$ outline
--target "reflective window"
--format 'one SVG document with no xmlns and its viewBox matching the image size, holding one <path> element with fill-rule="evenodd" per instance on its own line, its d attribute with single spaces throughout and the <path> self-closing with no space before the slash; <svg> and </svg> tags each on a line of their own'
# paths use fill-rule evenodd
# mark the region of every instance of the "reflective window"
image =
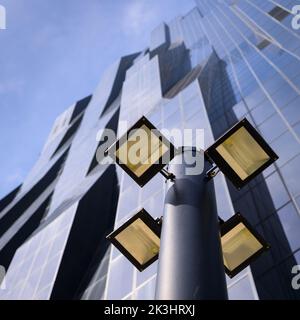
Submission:
<svg viewBox="0 0 300 320">
<path fill-rule="evenodd" d="M 300 207 L 300 197 L 299 195 L 296 199 L 296 201 L 299 209 Z"/>
<path fill-rule="evenodd" d="M 300 75 L 296 77 L 292 80 L 295 85 L 299 88 L 300 88 Z M 300 53 L 300 51 L 299 53 L 298 56 Z"/>
<path fill-rule="evenodd" d="M 103 296 L 105 288 L 106 282 L 106 277 L 105 277 L 100 280 L 94 283 L 93 284 L 92 286 L 87 289 L 81 298 L 83 300 L 103 300 L 104 297 Z"/>
<path fill-rule="evenodd" d="M 125 296 L 132 291 L 133 281 L 133 266 L 125 257 L 121 255 L 118 259 L 115 260 L 110 263 L 110 269 L 108 283 L 108 291 L 107 300 L 111 299 L 115 300 L 117 299 L 121 299 Z"/>
<path fill-rule="evenodd" d="M 130 187 L 134 187 L 135 185 L 135 183 L 131 177 L 124 171 L 120 167 L 116 167 L 121 170 L 122 170 L 121 177 L 122 175 L 123 179 L 120 178 L 121 184 L 121 189 L 122 193 L 128 188 Z"/>
<path fill-rule="evenodd" d="M 266 95 L 264 93 L 260 88 L 253 93 L 245 98 L 245 101 L 249 108 L 250 109 L 252 109 L 258 105 L 264 100 L 266 99 Z"/>
<path fill-rule="evenodd" d="M 278 174 L 278 173 L 275 172 L 265 180 L 267 185 L 275 208 L 278 208 L 282 206 L 287 203 L 290 199 L 290 198 Z"/>
<path fill-rule="evenodd" d="M 49 286 L 45 288 L 41 290 L 40 290 L 35 294 L 34 299 L 39 300 L 49 300 L 50 297 L 51 287 Z"/>
<path fill-rule="evenodd" d="M 300 156 L 298 156 L 292 160 L 280 169 L 285 179 L 285 181 L 290 191 L 293 195 L 299 195 L 300 193 L 300 185 L 299 181 L 300 173 L 300 165 L 299 167 L 300 160 Z"/>
<path fill-rule="evenodd" d="M 278 76 L 278 73 L 277 76 L 265 82 L 264 85 L 265 88 L 271 95 L 279 89 L 277 88 L 279 88 L 286 84 L 286 82 L 283 78 Z"/>
<path fill-rule="evenodd" d="M 8 275 L 10 279 L 14 279 L 15 287 L 13 288 L 14 292 L 18 292 L 20 299 L 32 299 L 33 295 L 36 296 L 35 292 L 49 288 L 43 294 L 47 297 L 50 293 L 55 280 L 56 272 L 60 262 L 62 252 L 66 242 L 75 212 L 77 205 L 76 203 L 62 214 L 33 237 L 22 245 L 18 250 L 15 256 L 18 266 L 14 268 L 14 258 L 11 264 L 12 267 L 8 269 Z M 50 255 L 52 248 L 56 248 L 52 251 L 55 256 L 53 259 Z M 20 283 L 26 278 L 25 286 Z M 26 289 L 27 283 L 32 285 Z M 34 278 L 38 275 L 38 279 Z"/>
<path fill-rule="evenodd" d="M 64 232 L 62 232 L 56 236 L 53 242 L 49 255 L 49 260 L 53 258 L 55 256 L 63 251 L 64 247 L 62 247 L 62 244 L 65 242 L 66 238 L 66 233 Z"/>
<path fill-rule="evenodd" d="M 175 129 L 177 129 L 181 127 L 181 115 L 180 110 L 176 110 L 178 111 L 176 112 L 169 117 L 164 119 L 164 127 L 170 130 Z"/>
<path fill-rule="evenodd" d="M 243 101 L 241 101 L 233 107 L 233 110 L 237 118 L 240 119 L 244 118 L 247 113 L 247 110 L 245 105 Z"/>
<path fill-rule="evenodd" d="M 288 131 L 281 136 L 272 143 L 271 146 L 275 152 L 279 155 L 279 159 L 275 163 L 280 167 L 299 153 L 300 153 L 300 145 L 293 135 Z"/>
<path fill-rule="evenodd" d="M 138 205 L 138 194 L 133 186 L 129 188 L 127 188 L 125 192 L 123 192 L 121 196 L 119 201 L 118 212 L 118 218 L 119 220 L 123 218 L 129 214 L 134 212 L 137 209 Z"/>
<path fill-rule="evenodd" d="M 151 111 L 146 117 L 155 127 L 157 127 L 161 125 L 162 118 L 161 113 L 161 108 L 162 107 L 158 106 L 152 110 Z"/>
<path fill-rule="evenodd" d="M 47 262 L 47 258 L 49 254 L 49 246 L 47 245 L 45 246 L 43 246 L 38 250 L 33 263 L 36 268 L 43 267 L 46 262 Z"/>
<path fill-rule="evenodd" d="M 59 262 L 57 258 L 54 258 L 46 264 L 44 268 L 38 285 L 39 289 L 40 290 L 41 290 L 50 285 L 53 285 L 53 280 L 56 274 L 57 269 L 59 265 Z"/>
<path fill-rule="evenodd" d="M 176 97 L 174 98 L 166 104 L 164 105 L 162 109 L 163 109 L 163 115 L 164 119 L 166 119 L 168 118 L 176 112 L 180 112 L 179 104 L 179 100 L 178 97 Z"/>
<path fill-rule="evenodd" d="M 290 85 L 286 84 L 282 87 L 272 95 L 273 102 L 274 101 L 278 107 L 282 109 L 285 106 L 290 102 L 297 98 L 299 95 Z"/>
<path fill-rule="evenodd" d="M 268 168 L 263 171 L 263 173 L 262 173 L 265 178 L 267 177 L 276 170 L 274 164 L 272 164 L 272 165 L 268 167 Z"/>
<path fill-rule="evenodd" d="M 154 217 L 157 218 L 161 217 L 163 215 L 164 201 L 164 193 L 162 192 L 160 192 L 155 195 L 151 197 L 148 201 L 143 203 L 142 206 L 146 211 Z"/>
<path fill-rule="evenodd" d="M 120 252 L 116 247 L 112 246 L 112 260 L 116 258 L 120 255 L 122 254 Z M 117 225 L 114 226 L 117 227 Z"/>
<path fill-rule="evenodd" d="M 249 273 L 249 268 L 251 267 L 246 267 L 248 268 L 243 269 L 238 275 L 232 278 L 229 278 L 226 273 L 225 277 L 226 275 L 226 278 L 227 288 L 231 288 L 230 287 L 233 283 L 237 282 L 238 279 L 242 279 L 243 278 Z"/>
<path fill-rule="evenodd" d="M 148 201 L 153 195 L 159 192 L 159 193 L 163 193 L 164 182 L 164 178 L 161 174 L 157 174 L 153 179 L 149 181 L 149 183 L 142 188 L 142 195 L 141 199 L 142 203 L 144 203 Z"/>
<path fill-rule="evenodd" d="M 273 114 L 275 113 L 275 109 L 274 107 L 269 100 L 265 100 L 257 107 L 251 111 L 252 116 L 256 124 L 259 125 L 263 122 Z"/>
<path fill-rule="evenodd" d="M 287 204 L 285 207 L 278 211 L 278 215 L 285 232 L 287 238 L 289 242 L 291 249 L 294 251 L 300 248 L 300 232 L 299 234 L 300 226 L 300 217 L 292 203 Z"/>
<path fill-rule="evenodd" d="M 156 261 L 147 268 L 142 272 L 137 272 L 137 286 L 139 286 L 143 283 L 148 280 L 152 277 L 157 273 L 158 263 L 158 261 Z"/>
<path fill-rule="evenodd" d="M 202 113 L 200 112 L 198 112 L 194 114 L 193 117 L 192 117 L 186 121 L 185 128 L 190 129 L 203 129 L 203 125 L 202 127 L 201 122 Z"/>
<path fill-rule="evenodd" d="M 245 276 L 236 283 L 235 283 L 228 288 L 228 295 L 230 300 L 251 300 L 255 299 L 255 298 L 249 277 Z"/>
<path fill-rule="evenodd" d="M 24 289 L 20 291 L 20 297 L 24 299 L 32 299 L 33 295 L 34 296 L 41 274 L 42 270 L 41 268 L 36 271 L 32 273 L 32 275 L 28 278 L 24 284 L 23 288 Z"/>
<path fill-rule="evenodd" d="M 259 127 L 259 131 L 260 129 L 262 135 L 266 141 L 271 142 L 275 140 L 278 137 L 288 129 L 278 114 L 275 114 L 275 115 L 268 119 L 261 125 Z M 273 129 L 276 128 L 276 130 Z"/>
<path fill-rule="evenodd" d="M 293 127 L 294 132 L 298 135 L 299 139 L 300 137 L 300 123 L 299 123 L 297 124 Z"/>
<path fill-rule="evenodd" d="M 283 114 L 291 125 L 293 125 L 300 121 L 300 96 L 298 96 L 298 97 L 288 104 L 282 111 Z"/>
<path fill-rule="evenodd" d="M 191 100 L 189 100 L 189 102 L 185 104 L 184 105 L 184 112 L 185 120 L 187 120 L 193 117 L 198 111 L 199 113 L 200 107 L 200 102 L 199 95 L 197 95 Z"/>
<path fill-rule="evenodd" d="M 299 266 L 300 264 L 300 251 L 298 251 L 295 255 L 296 260 L 298 264 Z"/>
<path fill-rule="evenodd" d="M 142 287 L 136 291 L 136 299 L 139 300 L 154 300 L 156 283 L 156 278 L 154 278 Z"/>
</svg>

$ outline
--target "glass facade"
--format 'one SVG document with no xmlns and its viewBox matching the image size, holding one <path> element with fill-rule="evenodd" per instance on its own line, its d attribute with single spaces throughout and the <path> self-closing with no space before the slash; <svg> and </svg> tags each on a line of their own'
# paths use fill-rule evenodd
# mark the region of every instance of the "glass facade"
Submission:
<svg viewBox="0 0 300 320">
<path fill-rule="evenodd" d="M 108 164 L 90 167 L 99 143 L 95 138 L 99 129 L 105 128 L 119 108 L 118 137 L 144 115 L 159 129 L 192 129 L 193 134 L 187 135 L 183 141 L 169 137 L 176 147 L 192 145 L 205 149 L 245 116 L 279 155 L 279 160 L 238 192 L 221 173 L 214 178 L 218 212 L 223 219 L 227 219 L 237 212 L 241 212 L 270 244 L 271 249 L 233 279 L 227 278 L 229 299 L 300 299 L 300 292 L 291 288 L 293 266 L 299 264 L 300 248 L 300 146 L 300 31 L 292 28 L 292 7 L 299 2 L 295 0 L 219 0 L 195 0 L 196 7 L 185 15 L 160 25 L 152 32 L 148 48 L 139 53 L 124 57 L 108 68 L 95 92 L 85 100 L 87 105 L 79 107 L 73 106 L 58 118 L 38 161 L 12 200 L 0 213 L 0 222 L 22 199 L 67 149 L 68 154 L 56 180 L 44 186 L 44 191 L 34 197 L 33 205 L 26 209 L 26 218 L 9 226 L 9 233 L 21 237 L 23 232 L 20 228 L 34 213 L 47 194 L 52 194 L 50 202 L 37 228 L 27 230 L 25 242 L 17 248 L 13 258 L 7 267 L 6 290 L 0 290 L 0 299 L 48 299 L 62 296 L 60 290 L 64 283 L 60 274 L 70 272 L 70 281 L 80 281 L 80 285 L 63 297 L 83 299 L 154 299 L 158 261 L 141 273 L 115 248 L 105 245 L 105 236 L 143 208 L 156 219 L 163 214 L 166 185 L 160 174 L 156 176 L 141 189 L 122 169 L 113 167 L 118 181 L 99 189 L 99 207 L 94 206 L 95 215 L 103 214 L 106 227 L 101 229 L 101 238 L 94 239 L 88 231 L 77 228 L 85 208 L 84 196 L 97 184 L 107 184 L 106 174 L 112 170 Z M 97 241 L 94 254 L 81 258 L 86 268 L 80 271 L 71 270 L 69 262 L 80 258 L 72 250 L 72 241 L 85 231 L 84 236 L 90 241 Z M 109 210 L 114 220 L 108 223 L 102 200 L 112 199 L 105 204 L 116 203 Z M 65 140 L 64 138 L 72 126 L 74 111 L 81 122 Z M 1 237 L 0 248 L 4 248 L 9 242 L 9 238 Z M 200 139 L 194 134 L 197 129 L 203 133 Z M 123 126 L 123 121 L 128 121 L 128 127 Z"/>
</svg>

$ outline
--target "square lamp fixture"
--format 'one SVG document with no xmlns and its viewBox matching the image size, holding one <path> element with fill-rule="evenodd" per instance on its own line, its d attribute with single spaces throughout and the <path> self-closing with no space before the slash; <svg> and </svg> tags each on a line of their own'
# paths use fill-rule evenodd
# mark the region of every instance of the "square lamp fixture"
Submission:
<svg viewBox="0 0 300 320">
<path fill-rule="evenodd" d="M 206 150 L 205 154 L 209 157 L 238 189 L 240 189 L 279 158 L 276 154 L 262 137 L 255 129 L 246 118 L 245 118 L 232 128 L 220 138 L 210 147 Z"/>
<path fill-rule="evenodd" d="M 120 227 L 107 236 L 107 238 L 130 262 L 140 271 L 142 271 L 152 264 L 153 262 L 157 260 L 160 247 L 160 241 L 161 225 L 158 221 L 153 219 L 151 215 L 144 209 L 143 209 L 131 218 Z"/>
<path fill-rule="evenodd" d="M 254 229 L 244 217 L 239 212 L 220 226 L 221 230 L 221 241 L 223 254 L 223 258 L 226 274 L 231 278 L 238 274 L 259 256 L 270 247 L 266 242 Z"/>
<path fill-rule="evenodd" d="M 139 185 L 142 187 L 154 177 L 158 172 L 162 170 L 165 165 L 174 158 L 176 150 L 172 143 L 165 138 L 144 116 L 134 125 L 117 141 L 107 150 L 107 154 Z"/>
</svg>

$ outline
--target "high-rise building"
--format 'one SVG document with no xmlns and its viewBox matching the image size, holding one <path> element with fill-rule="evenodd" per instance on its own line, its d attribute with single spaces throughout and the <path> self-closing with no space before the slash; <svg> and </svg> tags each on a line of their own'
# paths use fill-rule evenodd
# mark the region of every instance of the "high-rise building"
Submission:
<svg viewBox="0 0 300 320">
<path fill-rule="evenodd" d="M 238 192 L 221 173 L 214 178 L 218 214 L 225 219 L 240 211 L 271 245 L 271 249 L 233 279 L 227 278 L 229 299 L 300 299 L 300 291 L 292 287 L 292 268 L 300 262 L 300 31 L 292 28 L 292 9 L 298 2 L 294 0 L 196 0 L 196 7 L 185 15 L 158 26 L 151 34 L 149 47 L 143 51 L 122 58 L 108 68 L 94 94 L 78 102 L 58 117 L 38 161 L 22 184 L 0 202 L 0 262 L 7 270 L 5 281 L 6 289 L 0 291 L 0 299 L 153 299 L 156 285 L 157 261 L 143 272 L 139 272 L 118 250 L 110 246 L 104 236 L 137 212 L 139 208 L 144 208 L 156 218 L 162 216 L 166 184 L 160 174 L 141 189 L 127 174 L 114 165 L 99 165 L 95 154 L 101 142 L 95 138 L 100 129 L 109 128 L 122 135 L 125 129 L 117 125 L 124 121 L 134 124 L 143 114 L 158 128 L 205 129 L 204 149 L 245 116 L 264 137 L 279 156 L 279 160 Z"/>
</svg>

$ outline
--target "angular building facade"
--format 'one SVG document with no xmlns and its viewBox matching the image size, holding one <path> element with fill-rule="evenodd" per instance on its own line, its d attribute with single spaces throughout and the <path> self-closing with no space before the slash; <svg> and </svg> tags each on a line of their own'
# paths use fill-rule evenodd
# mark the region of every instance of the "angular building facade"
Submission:
<svg viewBox="0 0 300 320">
<path fill-rule="evenodd" d="M 143 114 L 159 129 L 204 129 L 205 139 L 199 144 L 192 136 L 187 144 L 206 148 L 238 121 L 246 117 L 264 137 L 279 156 L 278 161 L 238 192 L 221 173 L 214 178 L 218 213 L 224 220 L 239 211 L 249 220 L 271 245 L 271 249 L 233 279 L 227 278 L 229 299 L 300 299 L 300 291 L 292 288 L 292 267 L 300 263 L 300 90 L 300 30 L 292 29 L 292 9 L 297 0 L 226 0 L 220 1 L 196 0 L 196 7 L 185 15 L 158 26 L 151 34 L 149 47 L 142 51 L 122 58 L 108 68 L 93 95 L 78 102 L 58 117 L 38 161 L 22 184 L 0 201 L 0 262 L 7 270 L 5 281 L 6 290 L 0 290 L 0 299 L 153 299 L 156 285 L 157 262 L 141 273 L 116 249 L 108 245 L 106 235 L 126 221 L 142 207 L 156 218 L 163 214 L 166 183 L 159 175 L 141 189 L 129 176 L 114 165 L 99 165 L 95 155 L 100 144 L 99 130 L 109 128 L 121 135 L 127 129 L 120 125 L 125 120 L 132 126 Z"/>
</svg>

